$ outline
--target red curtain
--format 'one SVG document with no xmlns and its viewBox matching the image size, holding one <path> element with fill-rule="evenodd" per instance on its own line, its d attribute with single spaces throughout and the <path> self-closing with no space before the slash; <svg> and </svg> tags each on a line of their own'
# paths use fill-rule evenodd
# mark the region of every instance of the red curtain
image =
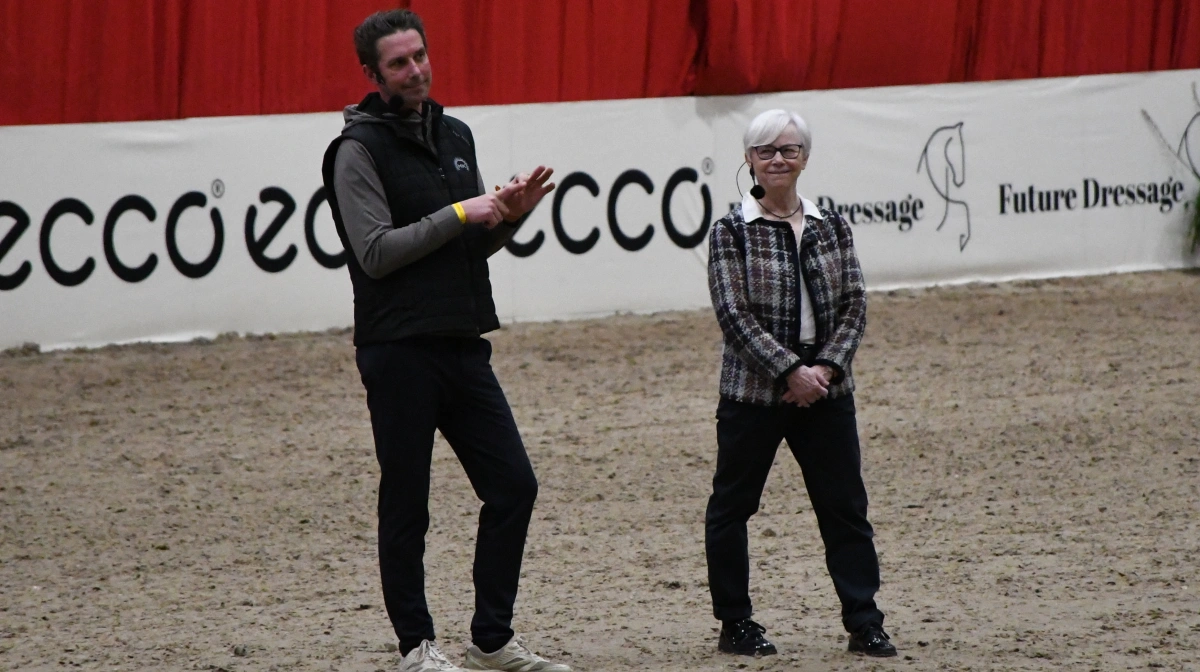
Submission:
<svg viewBox="0 0 1200 672">
<path fill-rule="evenodd" d="M 986 0 L 973 11 L 972 46 L 966 79 L 984 80 L 1144 71 L 1200 67 L 1200 4 L 1192 0 L 1013 0 Z"/>
<path fill-rule="evenodd" d="M 685 95 L 692 89 L 693 65 L 699 38 L 689 17 L 694 0 L 557 0 L 498 2 L 483 0 L 412 0 L 406 4 L 423 18 L 429 40 L 431 64 L 434 72 L 433 97 L 446 105 L 491 104 L 674 96 Z"/>
<path fill-rule="evenodd" d="M 814 0 L 798 3 L 787 0 L 707 0 L 705 22 L 705 49 L 701 55 L 696 92 L 702 95 L 763 91 L 839 88 L 958 81 L 953 65 L 963 52 L 955 37 L 962 33 L 959 5 L 974 6 L 974 0 L 921 0 L 881 3 L 871 0 Z"/>
<path fill-rule="evenodd" d="M 892 0 L 884 4 L 875 0 L 706 0 L 703 4 L 703 35 L 695 92 L 700 95 L 735 94 L 757 91 L 820 89 L 1082 75 L 1200 67 L 1200 4 L 1194 0 Z"/>
<path fill-rule="evenodd" d="M 179 46 L 181 31 L 182 2 L 175 0 L 124 0 L 120 2 L 98 2 L 86 0 L 20 0 L 0 3 L 0 124 L 20 124 L 168 118 L 178 116 L 179 80 Z"/>
<path fill-rule="evenodd" d="M 397 7 L 396 0 L 6 0 L 0 3 L 0 125 L 167 119 L 181 117 L 331 111 L 362 97 L 363 89 L 352 44 L 352 29 L 370 12 Z"/>
<path fill-rule="evenodd" d="M 398 7 L 397 0 L 206 0 L 187 3 L 182 19 L 180 116 L 294 113 L 335 110 L 362 98 L 364 83 L 353 48 L 352 31 L 371 12 Z"/>
<path fill-rule="evenodd" d="M 828 0 L 332 0 L 5 0 L 0 3 L 0 125 L 157 119 L 200 116 L 331 111 L 358 100 L 370 87 L 360 73 L 351 42 L 352 28 L 370 12 L 397 6 L 410 6 L 425 19 L 434 73 L 433 96 L 444 104 L 458 105 L 720 94 L 1063 76 L 1200 67 L 1200 2 L 1193 0 Z"/>
</svg>

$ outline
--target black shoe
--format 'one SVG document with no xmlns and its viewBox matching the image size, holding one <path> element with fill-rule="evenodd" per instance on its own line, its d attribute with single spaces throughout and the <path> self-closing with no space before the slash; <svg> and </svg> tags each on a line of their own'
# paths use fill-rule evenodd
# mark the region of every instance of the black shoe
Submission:
<svg viewBox="0 0 1200 672">
<path fill-rule="evenodd" d="M 720 632 L 718 647 L 720 652 L 752 656 L 763 656 L 777 654 L 777 648 L 763 636 L 767 629 L 748 618 L 731 621 L 725 621 Z"/>
<path fill-rule="evenodd" d="M 892 657 L 897 655 L 897 650 L 890 642 L 889 637 L 879 624 L 868 624 L 858 632 L 850 635 L 848 647 L 849 652 L 875 657 Z"/>
</svg>

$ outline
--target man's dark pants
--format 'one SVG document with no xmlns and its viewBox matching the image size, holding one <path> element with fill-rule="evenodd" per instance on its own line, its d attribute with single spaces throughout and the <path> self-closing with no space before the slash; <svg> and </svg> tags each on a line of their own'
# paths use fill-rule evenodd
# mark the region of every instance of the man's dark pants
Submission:
<svg viewBox="0 0 1200 672">
<path fill-rule="evenodd" d="M 491 344 L 483 338 L 415 337 L 394 342 L 358 347 L 356 357 L 367 399 L 381 474 L 378 503 L 380 568 L 385 604 L 403 653 L 436 636 L 424 593 L 424 538 L 429 526 L 430 469 L 435 429 L 440 431 L 456 454 L 483 505 L 479 518 L 473 573 L 476 598 L 471 630 L 473 642 L 487 652 L 502 647 L 513 635 L 511 625 L 525 541 L 538 486 L 507 401 L 490 365 Z"/>
<path fill-rule="evenodd" d="M 712 492 L 706 514 L 706 549 L 710 587 L 716 617 L 723 621 L 751 617 L 747 521 L 758 509 L 765 483 L 781 440 L 786 440 L 801 469 L 825 547 L 827 567 L 842 605 L 842 621 L 848 632 L 856 632 L 869 622 L 882 625 L 884 617 L 873 602 L 880 583 L 878 559 L 873 543 L 873 530 L 867 518 L 867 495 L 861 474 L 860 453 L 852 394 L 834 399 L 821 399 L 805 409 L 790 405 L 776 407 L 758 406 L 722 398 L 717 409 L 718 457 Z"/>
</svg>

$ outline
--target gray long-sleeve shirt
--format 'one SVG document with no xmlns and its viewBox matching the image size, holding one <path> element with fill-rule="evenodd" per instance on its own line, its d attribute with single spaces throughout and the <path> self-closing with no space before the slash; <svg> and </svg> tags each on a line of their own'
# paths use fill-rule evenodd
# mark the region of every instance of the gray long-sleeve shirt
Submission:
<svg viewBox="0 0 1200 672">
<path fill-rule="evenodd" d="M 463 225 L 451 205 L 407 225 L 397 226 L 393 223 L 382 182 L 373 160 L 365 146 L 355 140 L 345 138 L 339 146 L 334 165 L 334 189 L 344 227 L 353 253 L 368 277 L 379 279 L 433 252 L 462 232 L 464 226 L 480 226 L 476 224 Z M 499 250 L 515 232 L 516 226 L 498 225 L 489 232 L 488 256 Z M 419 117 L 415 121 L 414 134 L 420 140 L 424 140 Z M 362 114 L 349 107 L 346 112 L 347 120 Z M 479 194 L 486 193 L 481 174 L 478 179 Z"/>
</svg>

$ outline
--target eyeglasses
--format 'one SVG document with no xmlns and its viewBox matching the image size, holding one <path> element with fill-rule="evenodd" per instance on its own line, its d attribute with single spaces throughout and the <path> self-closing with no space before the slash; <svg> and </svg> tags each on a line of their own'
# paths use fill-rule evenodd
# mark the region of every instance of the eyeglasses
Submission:
<svg viewBox="0 0 1200 672">
<path fill-rule="evenodd" d="M 785 159 L 795 159 L 799 157 L 803 146 L 796 144 L 790 144 L 777 147 L 770 145 L 764 145 L 752 147 L 760 160 L 769 160 L 773 158 L 778 151 Z"/>
</svg>

